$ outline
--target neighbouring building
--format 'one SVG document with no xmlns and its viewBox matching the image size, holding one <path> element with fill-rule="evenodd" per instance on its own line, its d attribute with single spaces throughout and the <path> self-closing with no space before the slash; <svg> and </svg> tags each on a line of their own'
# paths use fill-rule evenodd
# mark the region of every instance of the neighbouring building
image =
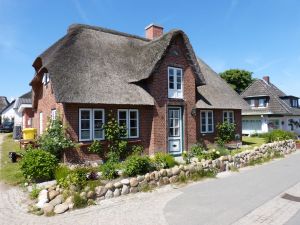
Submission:
<svg viewBox="0 0 300 225">
<path fill-rule="evenodd" d="M 263 133 L 268 132 L 275 129 L 281 129 L 295 132 L 300 136 L 300 114 L 299 97 L 288 95 L 281 91 L 280 89 L 270 82 L 270 76 L 266 76 L 262 79 L 258 79 L 253 82 L 241 95 L 248 103 L 251 109 L 247 110 L 243 110 L 242 115 L 242 126 L 243 134 Z"/>
<path fill-rule="evenodd" d="M 21 130 L 25 128 L 32 127 L 32 122 L 34 114 L 32 108 L 32 98 L 31 91 L 27 93 L 26 93 L 14 100 L 2 110 L 1 115 L 2 121 L 5 121 L 14 122 L 14 136 L 13 134 L 14 139 L 20 139 L 21 137 Z"/>
<path fill-rule="evenodd" d="M 248 107 L 247 103 L 238 95 L 210 68 L 201 60 L 197 58 L 186 34 L 180 30 L 172 30 L 164 34 L 162 27 L 151 24 L 146 29 L 146 38 L 98 27 L 83 25 L 73 25 L 69 27 L 67 34 L 51 46 L 36 59 L 33 64 L 36 73 L 31 83 L 33 93 L 34 125 L 41 135 L 45 129 L 48 119 L 60 114 L 64 123 L 68 125 L 68 132 L 74 141 L 79 142 L 81 158 L 88 159 L 96 156 L 87 153 L 86 149 L 93 140 L 101 140 L 105 145 L 105 133 L 101 126 L 108 120 L 109 114 L 116 118 L 120 124 L 127 128 L 127 138 L 130 144 L 142 144 L 146 154 L 153 154 L 158 151 L 168 152 L 175 155 L 180 155 L 183 150 L 187 150 L 198 141 L 213 142 L 216 136 L 216 125 L 224 121 L 236 123 L 236 133 L 241 135 L 241 109 Z"/>
<path fill-rule="evenodd" d="M 9 102 L 8 102 L 6 97 L 4 96 L 0 96 L 0 116 L 1 114 L 2 112 L 9 104 Z M 2 122 L 2 117 L 1 115 L 0 117 L 0 125 Z"/>
</svg>

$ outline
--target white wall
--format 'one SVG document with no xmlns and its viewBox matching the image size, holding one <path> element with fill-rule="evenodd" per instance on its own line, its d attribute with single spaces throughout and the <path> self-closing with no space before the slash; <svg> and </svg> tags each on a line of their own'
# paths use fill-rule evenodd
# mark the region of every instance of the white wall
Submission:
<svg viewBox="0 0 300 225">
<path fill-rule="evenodd" d="M 13 103 L 12 105 L 3 112 L 2 111 L 1 118 L 2 120 L 0 121 L 4 122 L 4 119 L 7 118 L 11 121 L 13 120 L 14 117 L 15 119 L 15 110 L 13 108 Z"/>
<path fill-rule="evenodd" d="M 283 129 L 288 130 L 286 131 L 291 131 L 296 132 L 299 136 L 300 134 L 300 127 L 296 127 L 295 125 L 293 126 L 294 130 L 291 130 L 291 126 L 288 125 L 290 124 L 289 120 L 292 119 L 295 121 L 298 121 L 300 124 L 300 116 L 285 116 L 284 119 L 284 124 Z"/>
</svg>

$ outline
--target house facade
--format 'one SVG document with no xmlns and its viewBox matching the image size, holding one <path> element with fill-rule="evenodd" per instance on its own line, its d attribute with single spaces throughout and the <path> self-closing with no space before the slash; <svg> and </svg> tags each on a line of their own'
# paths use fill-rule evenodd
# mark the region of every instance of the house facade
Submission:
<svg viewBox="0 0 300 225">
<path fill-rule="evenodd" d="M 241 95 L 248 103 L 251 108 L 250 110 L 243 110 L 242 114 L 243 134 L 247 135 L 257 133 L 265 133 L 275 129 L 281 129 L 294 132 L 300 135 L 300 115 L 299 98 L 294 96 L 288 95 L 281 91 L 280 89 L 270 82 L 270 77 L 266 75 L 263 79 L 259 79 L 253 82 Z"/>
<path fill-rule="evenodd" d="M 43 133 L 48 120 L 59 114 L 68 126 L 68 132 L 73 140 L 80 143 L 80 157 L 86 158 L 95 157 L 85 151 L 93 140 L 101 140 L 105 145 L 105 133 L 102 126 L 112 115 L 119 123 L 127 128 L 127 138 L 130 144 L 142 144 L 146 153 L 151 155 L 158 151 L 168 152 L 174 155 L 179 155 L 199 141 L 213 142 L 216 135 L 216 125 L 224 120 L 236 123 L 236 133 L 241 134 L 241 109 L 248 106 L 218 75 L 201 60 L 197 58 L 186 34 L 180 30 L 173 30 L 164 34 L 162 27 L 152 24 L 146 28 L 146 38 L 97 27 L 85 25 L 72 25 L 69 29 L 67 34 L 44 52 L 33 63 L 36 73 L 31 83 L 33 93 L 34 125 L 37 129 L 39 134 Z"/>
</svg>

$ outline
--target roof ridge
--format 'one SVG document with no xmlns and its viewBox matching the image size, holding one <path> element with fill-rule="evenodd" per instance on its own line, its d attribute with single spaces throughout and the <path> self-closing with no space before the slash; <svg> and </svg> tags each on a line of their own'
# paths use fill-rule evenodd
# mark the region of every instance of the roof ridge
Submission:
<svg viewBox="0 0 300 225">
<path fill-rule="evenodd" d="M 115 30 L 102 27 L 88 25 L 86 24 L 73 24 L 68 27 L 68 33 L 74 31 L 72 30 L 81 29 L 88 29 L 92 30 L 99 31 L 116 35 L 127 37 L 129 37 L 145 41 L 150 42 L 151 40 L 147 38 L 142 37 L 137 35 L 130 34 L 128 33 L 122 32 Z"/>
<path fill-rule="evenodd" d="M 244 88 L 244 92 L 243 90 L 240 94 L 241 97 L 246 91 L 247 90 L 252 86 L 253 86 L 254 83 L 260 80 L 261 79 L 256 79 L 249 85 L 248 86 L 245 90 Z M 245 97 L 246 97 L 246 96 L 245 95 Z"/>
</svg>

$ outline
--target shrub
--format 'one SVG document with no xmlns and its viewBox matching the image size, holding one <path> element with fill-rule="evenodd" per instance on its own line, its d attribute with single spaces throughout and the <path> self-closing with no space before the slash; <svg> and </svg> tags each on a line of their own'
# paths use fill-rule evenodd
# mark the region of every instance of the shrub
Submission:
<svg viewBox="0 0 300 225">
<path fill-rule="evenodd" d="M 69 168 L 67 166 L 63 165 L 60 165 L 56 168 L 55 173 L 55 178 L 58 182 L 58 180 L 66 178 L 71 172 Z"/>
<path fill-rule="evenodd" d="M 75 193 L 74 196 L 74 208 L 83 208 L 87 206 L 87 199 L 82 198 L 80 195 L 81 194 Z"/>
<path fill-rule="evenodd" d="M 102 172 L 102 176 L 106 179 L 113 179 L 117 177 L 118 177 L 117 168 L 117 163 L 112 160 L 110 160 L 108 161 L 102 165 L 100 167 L 100 171 Z"/>
<path fill-rule="evenodd" d="M 204 154 L 202 153 L 206 150 L 205 148 L 201 143 L 197 143 L 197 144 L 192 146 L 190 150 L 191 154 L 194 156 L 198 156 L 202 154 Z"/>
<path fill-rule="evenodd" d="M 279 141 L 292 139 L 296 139 L 297 137 L 295 133 L 278 129 L 276 130 L 274 130 L 268 133 L 263 134 L 263 136 L 268 144 L 269 143 L 276 141 Z"/>
<path fill-rule="evenodd" d="M 173 166 L 177 165 L 177 163 L 172 155 L 166 153 L 160 152 L 159 152 L 154 155 L 153 161 L 156 168 L 156 169 L 169 168 L 173 167 Z"/>
<path fill-rule="evenodd" d="M 114 152 L 119 159 L 125 153 L 127 149 L 127 141 L 124 140 L 123 137 L 126 136 L 126 129 L 118 124 L 118 121 L 114 118 L 113 118 L 110 113 L 108 122 L 104 125 L 105 135 L 106 139 L 108 143 L 108 153 L 110 152 Z"/>
<path fill-rule="evenodd" d="M 152 170 L 153 168 L 150 158 L 147 156 L 141 156 L 133 155 L 129 157 L 128 157 L 124 163 L 124 174 L 126 174 L 128 176 L 135 176 L 140 174 L 144 174 Z"/>
<path fill-rule="evenodd" d="M 87 182 L 87 173 L 89 172 L 87 168 L 78 168 L 74 170 L 70 170 L 70 173 L 65 177 L 60 178 L 57 182 L 62 186 L 65 188 L 67 188 L 72 185 L 73 185 L 79 188 L 79 189 L 83 189 L 86 186 Z"/>
<path fill-rule="evenodd" d="M 234 140 L 235 136 L 235 124 L 226 122 L 221 123 L 217 124 L 217 136 L 216 140 L 218 144 L 222 146 L 226 143 L 230 142 L 230 141 Z"/>
<path fill-rule="evenodd" d="M 65 149 L 70 148 L 75 146 L 71 139 L 67 136 L 61 120 L 58 116 L 55 120 L 50 120 L 49 122 L 46 130 L 40 138 L 39 137 L 38 143 L 41 149 L 42 149 L 51 153 L 57 157 L 58 159 L 60 156 L 61 152 Z"/>
<path fill-rule="evenodd" d="M 92 153 L 94 153 L 98 155 L 102 158 L 104 158 L 104 150 L 100 141 L 94 140 L 90 147 L 88 147 L 88 151 Z"/>
<path fill-rule="evenodd" d="M 34 181 L 45 181 L 50 180 L 54 177 L 54 173 L 56 168 L 58 164 L 58 162 L 55 156 L 48 152 L 38 149 L 34 149 L 26 152 L 24 156 L 21 161 L 21 169 L 24 176 L 28 179 Z"/>
<path fill-rule="evenodd" d="M 30 193 L 30 199 L 35 200 L 33 199 L 37 199 L 39 194 L 42 189 L 41 188 L 37 188 L 36 185 L 33 185 L 32 190 Z"/>
<path fill-rule="evenodd" d="M 142 154 L 144 150 L 143 146 L 141 145 L 133 145 L 131 151 L 133 155 L 142 155 Z"/>
</svg>

